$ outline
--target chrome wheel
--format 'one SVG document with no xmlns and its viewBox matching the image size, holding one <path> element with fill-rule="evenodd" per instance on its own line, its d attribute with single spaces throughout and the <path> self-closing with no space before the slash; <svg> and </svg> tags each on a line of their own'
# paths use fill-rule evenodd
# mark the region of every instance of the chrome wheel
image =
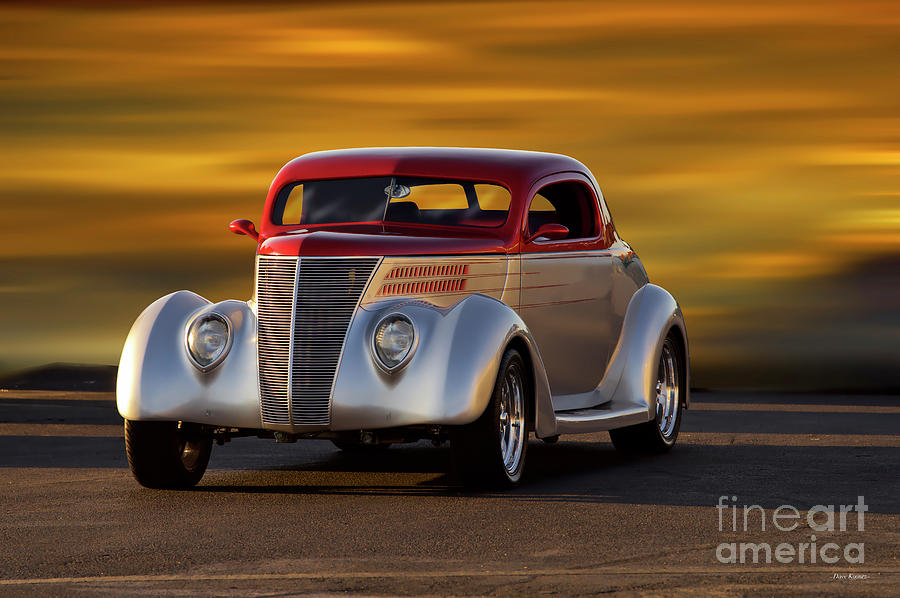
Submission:
<svg viewBox="0 0 900 598">
<path fill-rule="evenodd" d="M 668 339 L 663 347 L 658 368 L 658 373 L 656 385 L 656 419 L 659 430 L 663 437 L 667 442 L 671 440 L 675 432 L 678 419 L 678 412 L 680 408 L 680 399 L 677 360 L 676 353 Z"/>
<path fill-rule="evenodd" d="M 183 438 L 179 438 L 179 444 L 180 448 L 179 452 L 181 461 L 187 469 L 194 469 L 204 458 L 208 459 L 208 455 L 205 454 L 204 446 L 201 442 L 193 441 Z"/>
<path fill-rule="evenodd" d="M 662 454 L 672 449 L 676 442 L 679 432 L 683 415 L 682 402 L 686 399 L 687 385 L 688 365 L 685 361 L 686 347 L 680 337 L 671 330 L 663 342 L 658 363 L 655 389 L 647 389 L 655 394 L 655 416 L 645 422 L 611 430 L 609 434 L 617 450 L 626 454 Z M 649 408 L 653 409 L 654 395 L 647 397 Z"/>
<path fill-rule="evenodd" d="M 450 431 L 451 445 L 455 467 L 466 486 L 486 489 L 508 488 L 519 484 L 526 465 L 529 428 L 528 423 L 532 393 L 529 376 L 531 372 L 518 351 L 512 347 L 504 352 L 489 402 L 478 419 L 466 425 L 452 427 Z"/>
<path fill-rule="evenodd" d="M 499 399 L 499 428 L 500 446 L 504 467 L 509 475 L 514 475 L 518 472 L 522 456 L 526 436 L 525 421 L 525 392 L 521 369 L 517 363 L 513 363 L 507 370 L 503 380 Z"/>
</svg>

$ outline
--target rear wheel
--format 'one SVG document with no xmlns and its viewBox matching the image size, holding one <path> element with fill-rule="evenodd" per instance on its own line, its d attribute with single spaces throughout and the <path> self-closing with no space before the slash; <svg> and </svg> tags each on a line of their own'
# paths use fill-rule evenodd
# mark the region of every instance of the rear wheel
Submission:
<svg viewBox="0 0 900 598">
<path fill-rule="evenodd" d="M 474 422 L 453 431 L 451 438 L 451 445 L 457 470 L 466 484 L 470 486 L 495 488 L 510 487 L 519 483 L 524 469 L 528 436 L 527 416 L 531 397 L 531 392 L 527 370 L 521 354 L 516 349 L 508 349 L 503 357 L 491 399 L 482 415 Z"/>
<path fill-rule="evenodd" d="M 685 382 L 682 374 L 685 370 L 681 351 L 672 334 L 669 334 L 664 342 L 657 369 L 657 378 L 655 386 L 656 416 L 652 421 L 610 431 L 610 436 L 614 445 L 620 452 L 632 454 L 659 454 L 669 451 L 675 444 L 680 427 L 685 390 L 684 386 Z"/>
<path fill-rule="evenodd" d="M 133 476 L 144 487 L 162 489 L 186 488 L 196 485 L 204 475 L 210 457 L 212 445 L 212 436 L 201 432 L 198 426 L 165 421 L 137 421 L 125 420 L 125 443 L 127 457 Z"/>
</svg>

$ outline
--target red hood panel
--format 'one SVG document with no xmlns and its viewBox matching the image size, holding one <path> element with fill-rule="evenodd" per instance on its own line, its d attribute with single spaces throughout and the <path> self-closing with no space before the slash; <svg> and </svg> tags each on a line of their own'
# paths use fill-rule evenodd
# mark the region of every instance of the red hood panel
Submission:
<svg viewBox="0 0 900 598">
<path fill-rule="evenodd" d="M 320 230 L 296 234 L 285 234 L 269 238 L 261 243 L 258 251 L 260 255 L 306 256 L 387 256 L 412 255 L 491 254 L 503 254 L 507 251 L 502 240 L 489 238 L 470 238 L 427 236 L 413 236 L 389 232 L 369 233 L 352 233 L 348 232 Z"/>
</svg>

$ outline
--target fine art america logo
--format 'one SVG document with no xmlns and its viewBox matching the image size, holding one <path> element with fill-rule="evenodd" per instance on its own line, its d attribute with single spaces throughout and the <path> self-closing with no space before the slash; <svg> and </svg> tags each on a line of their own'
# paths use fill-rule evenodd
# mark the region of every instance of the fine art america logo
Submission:
<svg viewBox="0 0 900 598">
<path fill-rule="evenodd" d="M 864 542 L 851 542 L 842 545 L 834 542 L 823 542 L 816 534 L 852 531 L 864 532 L 864 514 L 868 509 L 863 496 L 858 496 L 856 505 L 815 505 L 809 508 L 804 518 L 799 509 L 791 505 L 782 505 L 769 511 L 758 505 L 738 505 L 736 496 L 720 496 L 716 507 L 718 514 L 718 528 L 720 532 L 754 533 L 767 531 L 767 523 L 771 523 L 769 531 L 792 532 L 804 524 L 812 530 L 807 541 L 795 544 L 783 542 L 775 545 L 765 542 L 722 542 L 716 549 L 716 558 L 722 564 L 749 563 L 765 563 L 804 564 L 826 563 L 835 564 L 842 560 L 850 564 L 865 563 Z"/>
</svg>

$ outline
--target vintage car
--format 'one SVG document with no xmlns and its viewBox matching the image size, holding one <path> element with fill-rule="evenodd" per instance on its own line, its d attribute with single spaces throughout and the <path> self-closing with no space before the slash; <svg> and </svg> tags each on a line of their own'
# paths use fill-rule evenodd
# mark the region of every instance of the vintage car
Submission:
<svg viewBox="0 0 900 598">
<path fill-rule="evenodd" d="M 582 163 L 564 155 L 510 150 L 446 148 L 381 148 L 314 152 L 293 160 L 281 169 L 268 191 L 259 231 L 249 220 L 234 220 L 229 229 L 257 241 L 255 290 L 251 301 L 228 300 L 215 303 L 183 289 L 154 301 L 136 320 L 124 345 L 117 381 L 117 406 L 125 421 L 125 446 L 130 467 L 139 484 L 156 489 L 196 485 L 205 472 L 213 445 L 238 436 L 256 436 L 286 443 L 309 438 L 328 439 L 345 451 L 366 451 L 392 443 L 449 440 L 459 478 L 472 485 L 498 487 L 518 484 L 525 466 L 529 435 L 553 443 L 560 435 L 608 431 L 617 450 L 661 454 L 674 445 L 689 398 L 688 344 L 681 308 L 667 291 L 650 283 L 636 252 L 619 237 L 596 180 Z"/>
</svg>

